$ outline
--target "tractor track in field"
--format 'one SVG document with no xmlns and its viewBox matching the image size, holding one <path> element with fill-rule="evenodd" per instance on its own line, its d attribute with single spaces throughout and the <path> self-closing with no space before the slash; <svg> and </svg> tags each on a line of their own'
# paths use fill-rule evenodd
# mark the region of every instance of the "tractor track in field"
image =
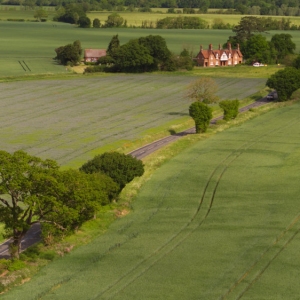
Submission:
<svg viewBox="0 0 300 300">
<path fill-rule="evenodd" d="M 100 299 L 112 299 L 113 296 L 121 292 L 150 269 L 150 268 L 184 242 L 190 235 L 204 223 L 208 216 L 212 208 L 217 190 L 222 177 L 230 165 L 248 148 L 270 133 L 275 132 L 273 128 L 270 132 L 262 134 L 261 136 L 243 144 L 237 149 L 233 151 L 215 168 L 208 179 L 198 206 L 193 216 L 180 231 L 174 235 L 164 244 L 158 249 L 117 280 L 110 286 L 96 296 L 89 299 L 93 300 Z M 200 214 L 204 202 L 208 202 L 207 208 L 200 220 L 195 224 L 193 224 Z M 253 103 L 248 106 L 243 108 L 242 112 L 261 105 L 263 104 Z M 209 200 L 205 201 L 208 193 L 209 195 L 209 189 L 210 185 L 213 185 L 211 194 Z M 185 131 L 183 136 L 192 132 L 195 128 L 192 128 Z M 214 124 L 219 119 L 222 117 L 213 119 Z M 270 102 L 266 99 L 262 103 Z M 117 290 L 113 292 L 113 290 L 117 285 Z M 162 143 L 158 144 L 162 146 Z M 188 229 L 188 232 L 184 232 Z"/>
<path fill-rule="evenodd" d="M 252 264 L 238 279 L 219 299 L 222 300 L 228 299 L 228 298 L 237 300 L 242 298 L 244 295 L 259 279 L 272 263 L 280 254 L 294 239 L 300 231 L 300 214 L 298 214 L 290 224 L 279 234 L 271 245 L 268 246 Z M 292 120 L 285 126 L 281 126 L 272 130 L 268 133 L 262 135 L 262 138 L 270 133 L 276 132 L 277 129 L 287 128 L 300 121 L 298 117 L 296 119 Z M 296 224 L 298 227 L 295 229 Z"/>
</svg>

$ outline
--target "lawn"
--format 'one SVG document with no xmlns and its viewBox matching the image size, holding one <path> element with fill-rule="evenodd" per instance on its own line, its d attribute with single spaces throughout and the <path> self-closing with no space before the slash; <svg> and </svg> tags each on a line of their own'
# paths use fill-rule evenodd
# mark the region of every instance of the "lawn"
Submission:
<svg viewBox="0 0 300 300">
<path fill-rule="evenodd" d="M 82 77 L 70 80 L 55 80 L 29 81 L 25 83 L 15 82 L 1 83 L 0 122 L 1 129 L 0 138 L 0 149 L 8 151 L 15 151 L 21 149 L 31 154 L 44 158 L 54 159 L 64 166 L 78 167 L 87 160 L 98 154 L 108 150 L 122 148 L 125 152 L 130 148 L 133 141 L 146 137 L 150 134 L 155 137 L 155 130 L 167 136 L 172 128 L 171 124 L 179 124 L 190 119 L 188 115 L 188 108 L 191 102 L 185 98 L 186 86 L 198 77 L 190 76 L 149 74 L 117 75 Z M 219 85 L 219 96 L 224 99 L 243 99 L 263 89 L 266 82 L 265 78 L 220 78 L 216 80 Z"/>
<path fill-rule="evenodd" d="M 207 299 L 297 299 L 300 291 L 298 283 L 300 261 L 298 253 L 299 245 L 298 233 L 300 229 L 299 192 L 299 182 L 298 178 L 300 153 L 298 139 L 300 132 L 299 114 L 300 102 L 271 112 L 239 125 L 196 144 L 162 166 L 142 188 L 133 205 L 133 212 L 125 217 L 117 220 L 103 236 L 99 237 L 91 244 L 78 248 L 68 255 L 47 266 L 29 282 L 2 296 L 3 300 L 50 299 L 131 299 Z"/>
</svg>

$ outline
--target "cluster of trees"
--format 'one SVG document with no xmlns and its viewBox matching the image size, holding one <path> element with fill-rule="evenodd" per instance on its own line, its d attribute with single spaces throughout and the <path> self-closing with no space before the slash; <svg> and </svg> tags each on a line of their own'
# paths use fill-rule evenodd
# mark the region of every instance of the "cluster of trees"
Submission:
<svg viewBox="0 0 300 300">
<path fill-rule="evenodd" d="M 256 61 L 267 64 L 276 63 L 282 63 L 287 56 L 294 53 L 296 46 L 292 41 L 292 36 L 289 34 L 276 34 L 272 36 L 271 41 L 267 41 L 266 37 L 259 33 L 265 32 L 270 29 L 270 24 L 267 19 L 249 16 L 242 18 L 238 25 L 233 28 L 234 36 L 230 36 L 228 41 L 235 47 L 239 45 L 247 64 L 251 64 Z"/>
<path fill-rule="evenodd" d="M 156 28 L 159 29 L 204 29 L 209 27 L 208 23 L 204 20 L 198 17 L 184 17 L 178 16 L 180 17 L 168 17 L 161 19 L 156 22 Z"/>
<path fill-rule="evenodd" d="M 81 61 L 82 49 L 81 44 L 79 40 L 73 42 L 73 44 L 68 44 L 64 46 L 59 47 L 55 49 L 56 55 L 55 59 L 59 61 L 61 64 L 66 65 L 70 65 L 72 66 L 77 64 Z"/>
<path fill-rule="evenodd" d="M 195 101 L 190 105 L 189 110 L 189 115 L 194 119 L 195 125 L 196 133 L 202 133 L 206 132 L 212 118 L 212 108 L 208 105 L 210 104 L 219 102 L 219 106 L 223 109 L 224 113 L 223 119 L 226 121 L 236 118 L 238 114 L 239 102 L 238 100 L 224 100 L 220 102 L 219 98 L 216 94 L 218 90 L 218 86 L 214 80 L 210 78 L 206 77 L 202 77 L 190 83 L 187 88 L 187 92 L 186 96 L 190 99 Z"/>
<path fill-rule="evenodd" d="M 103 71 L 106 72 L 150 72 L 158 70 L 173 71 L 178 69 L 178 68 L 191 70 L 193 67 L 193 62 L 189 52 L 185 50 L 178 56 L 171 53 L 168 48 L 164 39 L 158 35 L 151 35 L 134 39 L 123 45 L 120 45 L 118 34 L 112 37 L 107 49 L 107 54 L 105 57 L 101 57 L 98 61 L 99 66 L 93 67 L 87 67 L 85 71 L 87 73 Z"/>
<path fill-rule="evenodd" d="M 115 152 L 105 153 L 96 157 L 82 166 L 79 170 L 70 169 L 62 171 L 56 162 L 48 159 L 44 160 L 30 155 L 22 151 L 18 151 L 12 154 L 0 150 L 0 222 L 4 223 L 9 236 L 13 236 L 13 241 L 10 247 L 12 257 L 17 258 L 19 254 L 20 243 L 22 238 L 33 224 L 39 222 L 42 226 L 42 234 L 44 238 L 51 236 L 58 238 L 72 233 L 86 221 L 95 217 L 98 210 L 101 206 L 106 205 L 117 199 L 118 195 L 125 185 L 137 176 L 141 176 L 144 172 L 143 163 L 133 157 Z"/>
</svg>

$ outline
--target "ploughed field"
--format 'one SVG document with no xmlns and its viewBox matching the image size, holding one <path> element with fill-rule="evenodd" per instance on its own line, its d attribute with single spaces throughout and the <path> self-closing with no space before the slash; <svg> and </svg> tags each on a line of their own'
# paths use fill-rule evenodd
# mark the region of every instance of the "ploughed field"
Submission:
<svg viewBox="0 0 300 300">
<path fill-rule="evenodd" d="M 291 106 L 271 111 L 248 122 L 218 134 L 193 146 L 163 165 L 142 188 L 133 205 L 133 211 L 128 215 L 114 222 L 107 232 L 88 245 L 78 248 L 68 255 L 51 263 L 29 282 L 2 296 L 2 300 L 51 299 L 115 299 L 171 299 L 298 299 L 300 290 L 299 283 L 300 260 L 299 256 L 300 206 L 299 201 L 300 141 L 300 102 Z"/>
<path fill-rule="evenodd" d="M 123 74 L 89 78 L 82 78 L 67 80 L 50 80 L 0 83 L 2 98 L 0 102 L 0 149 L 8 151 L 24 150 L 32 155 L 57 160 L 61 165 L 78 167 L 96 154 L 125 145 L 146 135 L 149 130 L 183 118 L 188 119 L 188 108 L 191 102 L 185 98 L 185 87 L 197 77 L 186 76 L 158 75 L 145 74 L 129 75 Z M 265 79 L 247 79 L 221 78 L 216 80 L 220 87 L 220 96 L 224 99 L 241 99 L 251 95 L 264 87 Z"/>
</svg>

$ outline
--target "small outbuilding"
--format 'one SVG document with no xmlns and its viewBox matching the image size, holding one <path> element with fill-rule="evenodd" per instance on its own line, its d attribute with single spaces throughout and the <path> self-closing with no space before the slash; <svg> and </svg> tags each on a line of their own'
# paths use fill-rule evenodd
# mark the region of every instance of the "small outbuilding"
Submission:
<svg viewBox="0 0 300 300">
<path fill-rule="evenodd" d="M 106 49 L 85 49 L 84 52 L 84 62 L 97 62 L 100 57 L 106 56 Z"/>
<path fill-rule="evenodd" d="M 218 49 L 214 50 L 212 44 L 210 44 L 208 50 L 203 50 L 202 45 L 200 47 L 200 51 L 196 57 L 195 60 L 197 61 L 197 65 L 200 66 L 206 67 L 225 66 L 233 66 L 238 64 L 242 64 L 243 57 L 238 44 L 236 49 L 232 49 L 230 43 L 228 43 L 226 49 L 222 49 L 220 44 Z"/>
</svg>

